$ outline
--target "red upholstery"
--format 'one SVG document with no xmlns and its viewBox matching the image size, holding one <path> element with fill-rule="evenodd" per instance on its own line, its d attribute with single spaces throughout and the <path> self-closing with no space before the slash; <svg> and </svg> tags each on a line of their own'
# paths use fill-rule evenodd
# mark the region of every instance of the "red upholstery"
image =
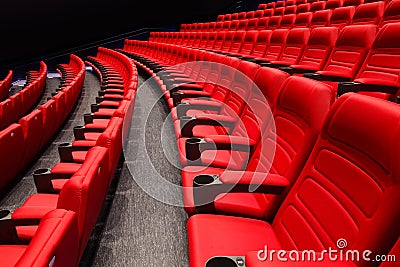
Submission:
<svg viewBox="0 0 400 267">
<path fill-rule="evenodd" d="M 289 29 L 278 29 L 273 31 L 271 35 L 269 44 L 262 57 L 258 57 L 264 61 L 267 61 L 278 60 L 282 52 L 285 45 L 287 36 L 289 33 Z"/>
<path fill-rule="evenodd" d="M 1 174 L 0 185 L 0 191 L 2 194 L 15 182 L 18 175 L 21 169 L 24 150 L 25 144 L 24 136 L 22 127 L 18 124 L 11 124 L 10 126 L 0 132 L 0 162 L 1 160 L 0 169 Z"/>
<path fill-rule="evenodd" d="M 385 24 L 389 23 L 400 22 L 400 0 L 393 0 L 389 2 L 388 2 L 385 8 L 385 10 L 380 23 L 379 22 L 379 27 L 383 27 Z"/>
<path fill-rule="evenodd" d="M 345 250 L 370 250 L 377 254 L 387 255 L 399 235 L 399 202 L 400 198 L 399 175 L 399 154 L 400 142 L 398 138 L 399 132 L 400 111 L 398 106 L 381 100 L 357 94 L 349 94 L 340 98 L 331 109 L 324 124 L 322 132 L 305 167 L 276 214 L 272 224 L 263 221 L 230 216 L 212 215 L 194 215 L 187 221 L 190 263 L 191 267 L 204 266 L 209 257 L 228 255 L 236 256 L 245 255 L 250 251 L 257 251 L 267 245 L 268 249 L 299 250 L 299 251 L 312 249 L 318 252 L 329 247 L 336 248 L 336 241 L 343 237 L 348 244 Z M 367 262 L 359 262 L 357 266 L 368 266 Z"/>
<path fill-rule="evenodd" d="M 323 10 L 325 9 L 326 1 L 318 1 L 311 3 L 310 10 L 310 12 L 314 12 L 313 13 L 317 11 Z"/>
<path fill-rule="evenodd" d="M 313 13 L 311 12 L 303 12 L 305 13 L 301 13 L 296 16 L 296 19 L 294 23 L 294 27 L 309 27 L 309 25 L 310 25 Z"/>
<path fill-rule="evenodd" d="M 373 24 L 378 25 L 378 24 L 381 20 L 385 8 L 385 4 L 382 0 L 378 2 L 370 3 L 363 4 L 358 6 L 356 9 L 352 19 L 352 25 L 367 24 Z"/>
<path fill-rule="evenodd" d="M 355 7 L 353 6 L 349 6 L 345 7 L 342 7 L 334 9 L 331 16 L 329 26 L 334 26 L 340 29 L 344 28 L 343 27 L 351 24 L 352 18 L 355 12 Z"/>
<path fill-rule="evenodd" d="M 370 50 L 363 64 L 357 74 L 354 80 L 356 82 L 360 82 L 366 84 L 379 84 L 384 85 L 386 84 L 398 87 L 400 88 L 400 46 L 398 41 L 400 37 L 400 23 L 390 23 L 380 29 Z M 387 93 L 369 93 L 367 94 L 395 101 L 395 96 Z"/>
<path fill-rule="evenodd" d="M 272 32 L 271 30 L 263 30 L 259 31 L 256 41 L 253 47 L 253 49 L 249 56 L 254 58 L 261 57 L 264 55 L 266 50 L 267 50 L 270 40 Z"/>
<path fill-rule="evenodd" d="M 326 10 L 320 10 L 313 13 L 313 16 L 311 20 L 310 26 L 311 28 L 318 27 L 323 27 L 328 26 L 332 14 L 332 10 L 328 9 Z"/>
<path fill-rule="evenodd" d="M 250 172 L 263 172 L 282 175 L 292 183 L 302 169 L 309 155 L 321 128 L 324 119 L 334 98 L 334 93 L 330 87 L 318 82 L 303 78 L 294 76 L 287 79 L 284 84 L 273 113 L 274 115 L 276 131 L 276 146 L 274 155 L 271 155 L 271 151 L 274 151 L 274 147 L 271 143 L 270 126 L 264 129 L 263 136 L 255 150 L 251 156 L 248 166 L 242 166 L 241 170 L 245 169 Z M 248 194 L 235 193 L 225 195 L 215 201 L 216 210 L 223 213 L 262 218 L 271 218 L 282 199 L 275 196 L 259 194 Z M 182 174 L 182 183 L 184 187 L 192 187 L 194 177 L 198 174 L 202 173 L 215 174 L 207 170 L 197 173 L 183 169 Z M 193 199 L 189 196 L 185 194 L 189 193 L 193 194 L 190 189 L 184 189 L 185 208 L 189 213 L 193 213 Z M 307 104 L 315 99 L 321 99 L 319 107 Z M 296 103 L 295 99 L 301 96 L 303 97 L 303 101 Z M 227 178 L 235 173 L 226 172 Z M 235 175 L 240 174 L 238 171 Z"/>
<path fill-rule="evenodd" d="M 343 3 L 343 0 L 327 0 L 326 2 L 325 9 L 335 9 L 341 7 L 342 7 Z"/>
<path fill-rule="evenodd" d="M 75 211 L 78 216 L 79 257 L 81 256 L 85 248 L 90 235 L 99 215 L 108 187 L 109 176 L 108 163 L 108 149 L 101 147 L 94 147 L 91 151 L 97 155 L 88 168 L 80 170 L 71 178 L 64 185 L 59 195 L 49 194 L 34 194 L 29 197 L 23 205 L 15 210 L 12 215 L 12 219 L 37 218 L 42 218 L 43 212 L 57 208 Z M 17 228 L 18 234 L 22 236 L 26 235 L 24 231 L 24 226 Z M 55 207 L 54 200 L 57 201 Z"/>
<path fill-rule="evenodd" d="M 296 14 L 297 10 L 297 6 L 296 5 L 292 5 L 290 6 L 286 6 L 285 8 L 284 15 L 291 14 Z"/>
<path fill-rule="evenodd" d="M 287 36 L 285 44 L 283 48 L 282 53 L 278 59 L 279 60 L 273 60 L 269 61 L 273 64 L 282 65 L 287 65 L 296 64 L 302 55 L 308 41 L 310 33 L 310 30 L 306 28 L 294 28 L 289 31 Z"/>
<path fill-rule="evenodd" d="M 324 75 L 345 77 L 351 80 L 355 77 L 365 59 L 366 56 L 375 38 L 377 30 L 376 25 L 368 25 L 353 25 L 344 27 L 338 37 L 334 48 L 323 69 L 323 70 L 316 72 Z"/>
<path fill-rule="evenodd" d="M 22 163 L 22 166 L 27 167 L 37 155 L 38 155 L 42 148 L 42 139 L 44 124 L 43 118 L 42 111 L 37 109 L 33 111 L 28 115 L 20 119 L 19 123 L 23 130 L 24 135 L 24 139 L 27 145 L 25 146 Z"/>
<path fill-rule="evenodd" d="M 281 23 L 280 21 L 279 28 L 284 29 L 288 29 L 292 28 L 296 19 L 296 14 L 289 14 L 282 16 Z"/>
<path fill-rule="evenodd" d="M 41 147 L 43 147 L 48 143 L 55 132 L 55 126 L 57 118 L 56 104 L 55 100 L 51 99 L 44 104 L 38 107 L 39 110 L 41 110 L 43 117 L 43 135 L 41 143 Z"/>
<path fill-rule="evenodd" d="M 270 102 L 273 109 L 275 104 L 277 92 L 272 91 L 280 87 L 287 75 L 281 71 L 267 68 L 262 68 L 257 71 L 254 71 L 255 77 L 248 77 L 253 79 L 258 88 L 252 89 L 249 79 L 247 90 L 251 91 L 249 96 L 237 122 L 234 127 L 229 133 L 230 136 L 236 136 L 249 138 L 251 140 L 258 141 L 261 136 L 261 131 L 270 120 Z M 214 166 L 235 169 L 243 169 L 248 155 L 246 152 L 232 151 L 218 151 L 216 155 L 213 154 L 216 152 L 206 153 L 209 151 L 205 151 L 202 156 L 202 160 L 205 165 L 210 164 Z M 183 166 L 187 165 L 185 143 L 187 138 L 180 138 L 177 142 L 180 154 L 181 165 Z M 200 132 L 195 136 L 206 137 L 211 140 L 219 138 L 215 134 L 222 134 L 227 135 L 216 131 L 212 136 L 208 135 L 201 135 L 205 132 Z"/>
<path fill-rule="evenodd" d="M 280 16 L 284 15 L 285 9 L 285 7 L 276 7 L 274 10 L 273 16 Z"/>
<path fill-rule="evenodd" d="M 301 4 L 297 6 L 296 14 L 297 13 L 298 14 L 308 12 L 310 11 L 310 4 L 308 3 L 303 3 L 305 4 Z"/>
<path fill-rule="evenodd" d="M 51 263 L 55 266 L 63 267 L 78 266 L 77 216 L 74 212 L 61 209 L 57 209 L 46 214 L 42 219 L 35 235 L 29 244 L 4 244 L 0 245 L 0 253 L 2 256 L 2 266 L 7 267 L 41 267 L 50 266 Z"/>
<path fill-rule="evenodd" d="M 342 7 L 343 5 L 343 7 L 350 6 L 356 6 L 356 7 L 364 3 L 364 0 L 344 0 L 343 3 Z"/>
<path fill-rule="evenodd" d="M 251 82 L 255 75 L 257 70 L 260 66 L 254 63 L 243 61 L 236 59 L 238 64 L 237 67 L 238 71 L 232 67 L 227 67 L 223 66 L 221 70 L 221 74 L 220 82 L 211 95 L 222 95 L 221 101 L 225 102 L 219 113 L 220 115 L 229 117 L 237 120 L 244 107 L 245 102 L 248 98 L 250 91 L 247 89 L 251 87 Z M 175 133 L 177 138 L 181 137 L 180 127 L 181 128 L 180 120 L 176 120 L 174 124 Z M 210 134 L 210 132 L 202 128 L 201 133 L 201 137 L 205 134 Z M 197 113 L 195 114 L 203 114 L 204 112 Z M 194 136 L 198 136 L 195 131 Z"/>
</svg>

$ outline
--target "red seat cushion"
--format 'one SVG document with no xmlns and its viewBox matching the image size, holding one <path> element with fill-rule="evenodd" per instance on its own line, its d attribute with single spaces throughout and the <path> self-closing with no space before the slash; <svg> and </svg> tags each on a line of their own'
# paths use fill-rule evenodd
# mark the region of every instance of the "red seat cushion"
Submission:
<svg viewBox="0 0 400 267">
<path fill-rule="evenodd" d="M 4 267 L 14 267 L 17 262 L 21 257 L 25 251 L 27 247 L 26 245 L 1 245 L 0 248 L 0 255 L 3 255 L 1 261 L 1 266 Z"/>
<path fill-rule="evenodd" d="M 204 267 L 208 259 L 217 255 L 229 255 L 236 256 L 245 255 L 250 251 L 257 251 L 263 249 L 267 244 L 269 249 L 280 250 L 281 246 L 271 226 L 267 223 L 263 221 L 230 216 L 214 215 L 203 214 L 199 215 L 195 215 L 189 218 L 187 226 L 188 230 L 189 247 L 190 255 L 190 267 Z"/>
</svg>

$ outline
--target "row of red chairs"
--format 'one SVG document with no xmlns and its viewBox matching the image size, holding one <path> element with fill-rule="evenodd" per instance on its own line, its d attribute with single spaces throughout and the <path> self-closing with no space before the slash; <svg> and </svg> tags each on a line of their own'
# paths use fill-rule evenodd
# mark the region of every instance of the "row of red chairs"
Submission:
<svg viewBox="0 0 400 267">
<path fill-rule="evenodd" d="M 43 60 L 40 64 L 40 69 L 37 73 L 36 77 L 25 84 L 24 88 L 22 90 L 0 102 L 0 130 L 4 129 L 13 123 L 16 123 L 22 117 L 31 111 L 36 104 L 40 98 L 45 88 L 46 77 L 47 71 L 47 67 Z"/>
<path fill-rule="evenodd" d="M 381 27 L 388 23 L 398 22 L 400 17 L 400 1 L 396 0 L 391 2 L 387 5 L 382 1 L 372 3 L 362 4 L 356 7 L 352 6 L 340 7 L 333 10 L 322 10 L 311 12 L 312 11 L 296 14 L 287 14 L 268 17 L 236 20 L 230 20 L 215 22 L 209 22 L 189 24 L 184 24 L 181 28 L 180 32 L 168 32 L 163 34 L 180 35 L 184 32 L 190 34 L 194 34 L 197 32 L 207 32 L 235 30 L 258 30 L 282 28 L 334 26 L 341 28 L 347 25 L 375 24 Z"/>
<path fill-rule="evenodd" d="M 276 16 L 280 16 L 290 14 L 297 14 L 307 12 L 315 12 L 320 10 L 329 9 L 333 10 L 337 8 L 342 7 L 354 6 L 357 7 L 365 2 L 362 0 L 343 0 L 345 1 L 337 0 L 332 0 L 328 1 L 319 1 L 311 3 L 305 3 L 297 5 L 291 5 L 286 7 L 282 7 L 266 9 L 260 9 L 253 11 L 243 12 L 230 14 L 220 15 L 217 17 L 217 21 L 223 21 L 239 19 L 246 19 L 255 18 Z"/>
<path fill-rule="evenodd" d="M 285 1 L 273 1 L 266 3 L 261 3 L 258 5 L 257 10 L 261 10 L 278 8 L 296 5 L 299 6 L 305 4 L 312 4 L 316 2 L 327 2 L 324 0 L 287 0 Z M 355 5 L 361 4 L 364 3 L 369 3 L 377 1 L 378 0 L 356 0 L 352 1 L 343 1 L 343 5 L 347 4 L 348 5 L 352 5 L 348 3 L 351 2 Z M 387 3 L 391 0 L 386 0 Z"/>
<path fill-rule="evenodd" d="M 302 75 L 328 83 L 336 88 L 340 86 L 340 93 L 350 90 L 361 91 L 382 92 L 380 93 L 369 93 L 395 102 L 398 94 L 399 84 L 399 69 L 394 62 L 399 54 L 398 40 L 400 31 L 400 23 L 389 23 L 379 30 L 376 25 L 357 25 L 344 27 L 340 32 L 334 27 L 326 27 L 314 28 L 311 32 L 308 28 L 277 29 L 273 31 L 263 31 L 231 32 L 231 38 L 219 41 L 215 40 L 212 45 L 200 41 L 197 46 L 188 42 L 186 46 L 196 49 L 202 49 L 237 57 L 258 63 L 265 66 L 280 68 L 292 74 Z M 169 43 L 166 45 L 152 42 L 126 41 L 126 51 L 142 49 L 144 54 L 151 56 L 169 49 L 171 54 L 181 46 L 173 38 L 164 40 Z"/>
<path fill-rule="evenodd" d="M 58 130 L 63 125 L 78 99 L 82 89 L 83 82 L 85 75 L 85 67 L 84 62 L 75 55 L 70 56 L 80 63 L 80 68 L 75 77 L 66 87 L 53 94 L 52 98 L 47 99 L 47 101 L 26 115 L 19 119 L 17 123 L 13 123 L 9 126 L 0 132 L 0 151 L 1 165 L 0 165 L 2 176 L 0 182 L 0 197 L 3 198 L 10 189 L 19 179 L 21 175 L 37 157 L 42 150 L 49 142 Z M 39 76 L 46 78 L 47 71 Z"/>
<path fill-rule="evenodd" d="M 309 78 L 292 76 L 278 69 L 264 66 L 235 57 L 202 50 L 144 41 L 126 40 L 123 50 L 133 58 L 135 62 L 155 78 L 163 92 L 172 114 L 182 168 L 182 180 L 185 208 L 190 217 L 187 224 L 190 262 L 191 267 L 234 266 L 303 266 L 299 262 L 263 262 L 257 258 L 257 252 L 265 248 L 288 251 L 314 250 L 318 253 L 327 248 L 337 249 L 337 241 L 345 239 L 347 246 L 343 250 L 370 250 L 379 255 L 399 253 L 398 248 L 390 252 L 400 235 L 398 225 L 400 221 L 398 177 L 398 164 L 390 164 L 399 160 L 399 129 L 400 109 L 398 105 L 385 100 L 359 94 L 349 93 L 337 98 L 332 87 Z M 367 262 L 331 262 L 326 257 L 324 262 L 305 262 L 304 266 L 371 266 Z M 399 32 L 399 24 L 388 24 L 383 28 L 398 27 L 388 37 L 383 30 L 377 48 L 389 48 L 397 38 L 389 38 Z M 368 33 L 364 30 L 377 26 L 367 25 L 353 41 Z M 350 48 L 349 52 L 338 53 L 335 59 L 344 54 L 359 53 Z"/>
<path fill-rule="evenodd" d="M 18 208 L 11 214 L 11 218 L 13 238 L 18 244 L 11 246 L 0 245 L 0 253 L 7 259 L 2 262 L 2 266 L 13 266 L 17 262 L 23 266 L 34 266 L 38 267 L 53 266 L 63 266 L 67 267 L 78 266 L 92 232 L 98 219 L 111 182 L 120 160 L 124 135 L 124 126 L 129 128 L 137 86 L 137 70 L 131 60 L 124 55 L 109 49 L 99 47 L 96 56 L 91 57 L 85 62 L 93 67 L 105 87 L 100 91 L 115 96 L 128 96 L 109 100 L 105 94 L 105 101 L 113 102 L 106 106 L 94 105 L 99 109 L 93 114 L 87 114 L 94 117 L 91 123 L 87 123 L 83 126 L 76 126 L 74 130 L 75 140 L 71 143 L 60 144 L 58 150 L 61 161 L 49 169 L 38 169 L 33 173 L 37 194 L 32 195 Z M 46 225 L 47 218 L 56 215 L 68 216 L 68 222 L 59 232 L 59 238 L 52 238 L 51 233 L 42 230 Z M 38 239 L 45 239 L 51 249 L 47 250 L 40 250 L 40 246 L 34 241 Z M 40 262 L 30 265 L 28 264 L 36 258 L 41 258 Z M 102 113 L 101 118 L 96 117 L 97 113 Z M 10 253 L 3 254 L 4 250 Z"/>
<path fill-rule="evenodd" d="M 2 101 L 6 99 L 8 97 L 9 91 L 12 85 L 13 72 L 14 71 L 10 70 L 9 71 L 5 78 L 1 81 L 0 82 L 0 101 Z"/>
</svg>

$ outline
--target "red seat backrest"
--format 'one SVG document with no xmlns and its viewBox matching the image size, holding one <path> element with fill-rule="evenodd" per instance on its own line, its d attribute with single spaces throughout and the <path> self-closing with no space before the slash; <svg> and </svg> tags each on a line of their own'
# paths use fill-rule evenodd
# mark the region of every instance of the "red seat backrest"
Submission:
<svg viewBox="0 0 400 267">
<path fill-rule="evenodd" d="M 338 29 L 335 27 L 317 27 L 312 30 L 306 46 L 304 51 L 299 61 L 296 66 L 305 66 L 313 70 L 321 70 L 325 64 L 334 46 L 338 36 Z"/>
<path fill-rule="evenodd" d="M 22 159 L 24 151 L 25 144 L 24 137 L 21 125 L 13 123 L 5 129 L 0 132 L 0 171 L 1 175 L 0 184 L 0 193 L 4 194 L 5 190 L 8 190 L 11 184 L 15 182 L 19 173 L 21 169 L 22 163 Z"/>
<path fill-rule="evenodd" d="M 308 12 L 310 11 L 310 7 L 311 5 L 307 3 L 303 4 L 301 4 L 297 6 L 296 14 L 297 12 L 297 14 L 302 13 Z"/>
<path fill-rule="evenodd" d="M 351 24 L 354 25 L 369 24 L 373 24 L 378 25 L 381 19 L 385 9 L 385 4 L 382 0 L 378 2 L 370 3 L 363 4 L 358 6 L 355 11 Z"/>
<path fill-rule="evenodd" d="M 287 36 L 286 41 L 281 54 L 278 60 L 281 64 L 291 65 L 292 64 L 296 64 L 302 55 L 303 51 L 307 44 L 310 34 L 310 30 L 307 28 L 294 28 L 289 31 Z"/>
<path fill-rule="evenodd" d="M 96 223 L 104 202 L 108 186 L 109 177 L 110 173 L 108 169 L 109 160 L 108 155 L 108 149 L 103 147 L 97 147 L 97 146 L 90 149 L 82 166 L 65 184 L 61 190 L 58 199 L 57 208 L 69 210 L 76 212 L 78 217 L 79 251 L 79 257 L 81 257 L 86 246 L 87 242 Z"/>
<path fill-rule="evenodd" d="M 310 26 L 311 28 L 318 27 L 324 27 L 328 25 L 332 14 L 332 10 L 328 9 L 329 10 L 322 10 L 314 12 L 311 21 Z"/>
<path fill-rule="evenodd" d="M 379 26 L 379 27 L 383 27 L 386 23 L 400 22 L 400 0 L 393 0 L 389 2 L 388 2 L 386 6 L 385 10 L 380 23 Z"/>
<path fill-rule="evenodd" d="M 343 28 L 338 37 L 332 52 L 323 69 L 323 71 L 336 72 L 339 76 L 348 77 L 352 80 L 357 73 L 367 54 L 375 38 L 377 30 L 376 25 L 351 25 Z"/>
<path fill-rule="evenodd" d="M 394 86 L 400 86 L 400 22 L 396 23 L 388 23 L 380 29 L 364 62 L 357 74 L 354 81 L 371 84 L 378 84 Z M 373 95 L 388 99 L 394 100 L 395 95 L 379 93 L 373 93 Z"/>
<path fill-rule="evenodd" d="M 386 255 L 399 237 L 400 208 L 398 204 L 400 200 L 400 167 L 398 163 L 400 159 L 400 126 L 400 107 L 394 103 L 358 94 L 350 93 L 342 96 L 336 101 L 330 110 L 314 148 L 303 170 L 279 209 L 274 219 L 272 226 L 283 249 L 310 250 L 321 251 L 330 247 L 336 249 L 338 240 L 343 239 L 347 241 L 347 247 L 343 251 L 354 250 L 362 251 L 369 250 L 378 255 Z M 370 266 L 365 262 L 358 262 L 359 266 Z"/>
<path fill-rule="evenodd" d="M 345 26 L 351 24 L 352 18 L 355 12 L 355 7 L 353 6 L 346 6 L 348 7 L 343 7 L 337 8 L 333 10 L 332 15 L 330 19 L 329 26 L 334 26 L 340 29 L 341 29 Z"/>
<path fill-rule="evenodd" d="M 278 60 L 282 52 L 286 42 L 287 35 L 288 35 L 290 30 L 288 29 L 277 29 L 272 32 L 269 44 L 263 56 L 266 60 L 270 61 L 274 60 Z"/>
<path fill-rule="evenodd" d="M 19 120 L 19 123 L 22 127 L 24 135 L 24 139 L 26 144 L 24 151 L 22 163 L 23 168 L 27 167 L 35 158 L 38 154 L 42 148 L 41 143 L 43 134 L 44 124 L 43 118 L 42 111 L 37 109 L 27 115 L 23 117 Z"/>
</svg>

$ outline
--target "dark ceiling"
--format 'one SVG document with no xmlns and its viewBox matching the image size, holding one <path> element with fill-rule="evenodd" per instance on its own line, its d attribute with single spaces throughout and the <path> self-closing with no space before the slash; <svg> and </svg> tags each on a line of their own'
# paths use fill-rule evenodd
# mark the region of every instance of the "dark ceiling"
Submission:
<svg viewBox="0 0 400 267">
<path fill-rule="evenodd" d="M 16 67 L 30 62 L 39 59 L 87 44 L 99 41 L 121 34 L 142 28 L 165 27 L 172 29 L 184 22 L 215 20 L 217 15 L 230 9 L 236 1 L 230 0 L 164 1 L 158 2 L 154 1 L 104 0 L 52 0 L 6 0 L 1 2 L 0 29 L 1 36 L 0 63 L 0 69 Z M 243 1 L 242 8 L 245 9 L 248 4 L 256 1 Z"/>
</svg>

